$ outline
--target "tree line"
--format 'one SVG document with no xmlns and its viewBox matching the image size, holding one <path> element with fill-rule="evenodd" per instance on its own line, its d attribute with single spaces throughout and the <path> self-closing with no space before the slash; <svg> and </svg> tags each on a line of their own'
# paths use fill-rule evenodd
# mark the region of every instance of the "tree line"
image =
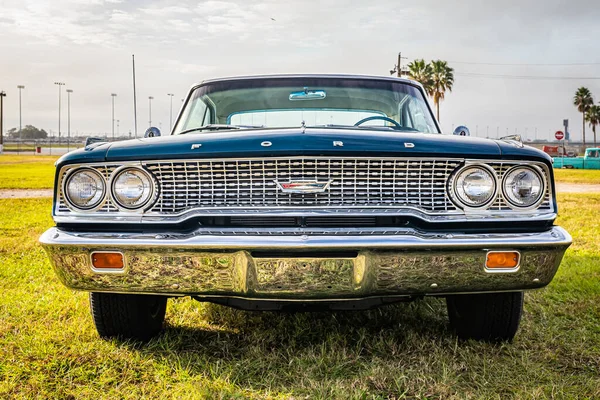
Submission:
<svg viewBox="0 0 600 400">
<path fill-rule="evenodd" d="M 577 107 L 578 111 L 582 113 L 583 129 L 583 146 L 585 147 L 586 143 L 585 134 L 586 121 L 591 127 L 593 132 L 594 142 L 594 147 L 597 147 L 596 132 L 596 126 L 600 124 L 600 103 L 595 106 L 592 94 L 588 88 L 584 87 L 580 87 L 576 92 L 572 103 Z"/>
<path fill-rule="evenodd" d="M 43 129 L 39 129 L 32 125 L 25 125 L 19 133 L 19 128 L 13 128 L 7 131 L 7 133 L 11 138 L 16 139 L 22 138 L 23 139 L 45 139 L 48 137 L 48 133 Z"/>
<path fill-rule="evenodd" d="M 454 82 L 454 69 L 450 67 L 446 61 L 440 60 L 434 60 L 428 63 L 423 59 L 417 59 L 408 64 L 409 73 L 410 78 L 419 82 L 422 84 L 427 94 L 432 97 L 436 108 L 436 115 L 439 123 L 440 117 L 439 107 L 440 101 L 444 100 L 446 91 L 451 92 Z"/>
</svg>

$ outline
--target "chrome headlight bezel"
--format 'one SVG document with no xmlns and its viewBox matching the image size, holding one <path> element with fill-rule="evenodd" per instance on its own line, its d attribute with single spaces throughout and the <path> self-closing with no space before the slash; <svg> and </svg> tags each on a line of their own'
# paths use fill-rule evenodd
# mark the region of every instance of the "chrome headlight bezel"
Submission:
<svg viewBox="0 0 600 400">
<path fill-rule="evenodd" d="M 120 211 L 132 213 L 139 212 L 143 212 L 153 205 L 157 197 L 157 185 L 154 176 L 144 168 L 137 166 L 126 165 L 116 169 L 111 175 L 109 183 L 111 203 Z M 115 192 L 115 184 L 118 178 L 123 174 L 129 171 L 133 171 L 137 174 L 141 175 L 147 179 L 148 185 L 148 194 L 144 201 L 142 201 L 138 206 L 133 207 L 122 204 Z"/>
<path fill-rule="evenodd" d="M 512 209 L 518 211 L 528 211 L 537 208 L 544 201 L 546 193 L 548 189 L 548 184 L 544 173 L 536 167 L 532 165 L 516 165 L 511 168 L 503 175 L 502 184 L 502 194 L 508 206 Z M 515 171 L 521 169 L 528 170 L 535 174 L 540 181 L 541 189 L 536 200 L 532 203 L 528 205 L 520 205 L 515 203 L 507 193 L 507 189 L 508 177 Z"/>
<path fill-rule="evenodd" d="M 67 205 L 72 211 L 79 212 L 89 212 L 94 211 L 102 207 L 105 203 L 107 199 L 107 194 L 108 192 L 105 177 L 97 170 L 90 167 L 81 167 L 72 169 L 64 178 L 61 190 L 62 190 L 62 195 Z M 85 172 L 90 173 L 98 178 L 98 181 L 101 185 L 102 194 L 98 200 L 94 203 L 92 205 L 83 207 L 76 204 L 69 196 L 68 186 L 72 179 L 77 175 Z"/>
<path fill-rule="evenodd" d="M 467 163 L 460 168 L 449 178 L 449 191 L 450 197 L 454 202 L 458 206 L 464 210 L 469 211 L 480 211 L 488 209 L 496 200 L 498 197 L 499 188 L 498 179 L 495 170 L 489 165 L 481 163 Z M 457 186 L 459 179 L 462 175 L 467 173 L 473 169 L 479 169 L 488 173 L 493 184 L 493 188 L 492 193 L 488 199 L 483 203 L 477 205 L 464 200 L 459 193 Z"/>
</svg>

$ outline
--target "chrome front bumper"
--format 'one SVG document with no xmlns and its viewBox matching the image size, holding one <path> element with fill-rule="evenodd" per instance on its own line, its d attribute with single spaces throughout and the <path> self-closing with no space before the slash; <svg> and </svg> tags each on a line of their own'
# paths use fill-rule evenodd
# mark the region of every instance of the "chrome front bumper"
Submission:
<svg viewBox="0 0 600 400">
<path fill-rule="evenodd" d="M 500 234 L 467 234 L 423 233 L 408 229 L 389 234 L 349 235 L 328 234 L 329 230 L 309 235 L 296 234 L 267 236 L 258 234 L 216 235 L 200 231 L 189 234 L 75 233 L 52 227 L 39 238 L 60 280 L 69 288 L 90 291 L 179 295 L 239 297 L 262 299 L 299 299 L 303 300 L 359 298 L 373 296 L 411 296 L 533 289 L 545 286 L 551 281 L 572 238 L 561 227 L 541 233 Z M 500 273 L 485 271 L 486 253 L 491 250 L 520 251 L 520 265 L 516 271 Z M 96 272 L 92 269 L 90 254 L 96 251 L 116 251 L 124 254 L 125 268 L 121 273 Z"/>
</svg>

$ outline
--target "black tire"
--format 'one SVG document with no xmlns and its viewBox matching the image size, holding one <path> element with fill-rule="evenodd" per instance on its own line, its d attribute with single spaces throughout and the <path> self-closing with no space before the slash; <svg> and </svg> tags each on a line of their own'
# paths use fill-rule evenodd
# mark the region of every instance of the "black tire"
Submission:
<svg viewBox="0 0 600 400">
<path fill-rule="evenodd" d="M 446 299 L 450 325 L 461 339 L 474 339 L 494 342 L 511 341 L 514 337 L 518 329 L 523 309 L 523 292 L 510 292 L 506 293 L 472 294 L 447 296 Z"/>
<path fill-rule="evenodd" d="M 166 309 L 167 297 L 162 296 L 102 293 L 90 293 L 90 307 L 95 326 L 100 336 L 104 338 L 119 338 L 146 341 L 157 335 L 162 330 Z"/>
</svg>

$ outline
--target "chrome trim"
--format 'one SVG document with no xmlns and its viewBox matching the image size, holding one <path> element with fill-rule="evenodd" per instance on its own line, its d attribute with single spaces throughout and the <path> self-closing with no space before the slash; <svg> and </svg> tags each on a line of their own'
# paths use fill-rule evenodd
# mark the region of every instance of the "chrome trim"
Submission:
<svg viewBox="0 0 600 400">
<path fill-rule="evenodd" d="M 540 204 L 544 201 L 546 191 L 548 186 L 546 177 L 544 172 L 540 171 L 537 166 L 531 165 L 516 165 L 506 171 L 504 174 L 501 185 L 502 185 L 501 190 L 504 197 L 509 207 L 511 207 L 513 210 L 524 211 L 530 210 L 538 208 Z M 533 171 L 541 180 L 544 190 L 540 194 L 539 199 L 531 205 L 524 207 L 513 204 L 509 197 L 506 194 L 506 179 L 509 174 L 514 170 L 519 168 L 528 169 Z"/>
<path fill-rule="evenodd" d="M 279 182 L 278 180 L 274 180 L 274 181 L 281 191 L 285 193 L 296 193 L 300 194 L 305 193 L 322 193 L 326 191 L 334 180 L 331 179 L 325 182 L 319 182 L 316 180 L 303 180 L 284 182 Z M 283 186 L 285 184 L 301 184 L 301 186 L 297 188 L 287 188 Z M 310 186 L 312 185 L 318 185 L 316 186 Z"/>
<path fill-rule="evenodd" d="M 409 249 L 420 248 L 425 249 L 444 248 L 451 249 L 480 247 L 485 248 L 520 246 L 548 247 L 559 246 L 568 246 L 573 239 L 562 227 L 554 226 L 549 231 L 532 233 L 494 233 L 478 234 L 421 232 L 411 228 L 397 229 L 395 235 L 375 235 L 363 236 L 335 235 L 293 235 L 270 238 L 267 242 L 260 233 L 241 236 L 237 235 L 204 235 L 201 229 L 191 233 L 159 234 L 113 232 L 104 233 L 100 232 L 88 233 L 70 232 L 55 228 L 50 228 L 41 236 L 40 241 L 43 245 L 77 246 L 82 247 L 102 246 L 111 247 L 123 247 L 140 246 L 145 248 L 204 249 L 235 250 L 258 249 L 280 249 L 284 250 L 299 249 Z M 324 229 L 324 232 L 335 232 L 335 229 Z"/>
<path fill-rule="evenodd" d="M 162 235 L 112 233 L 71 233 L 55 228 L 47 230 L 40 239 L 60 280 L 68 287 L 80 290 L 131 293 L 143 293 L 284 299 L 309 299 L 361 298 L 377 295 L 434 295 L 532 289 L 542 287 L 551 281 L 572 238 L 559 226 L 546 232 L 521 234 L 473 234 L 419 233 L 409 229 L 401 235 L 343 236 L 285 236 L 266 239 L 262 235 L 234 236 L 226 237 L 188 234 Z M 125 274 L 98 274 L 90 269 L 89 252 L 119 249 L 126 257 L 128 268 Z M 490 249 L 509 249 L 521 252 L 520 270 L 509 274 L 489 274 L 484 269 L 485 256 Z M 290 257 L 280 257 L 285 251 Z M 253 255 L 259 249 L 261 254 Z"/>
<path fill-rule="evenodd" d="M 87 213 L 95 211 L 102 207 L 105 203 L 109 195 L 109 189 L 105 180 L 101 173 L 92 167 L 83 165 L 78 168 L 73 169 L 68 171 L 65 175 L 60 185 L 59 186 L 65 200 L 67 206 L 72 210 L 76 212 L 80 212 Z M 98 203 L 92 207 L 88 208 L 84 208 L 78 207 L 70 200 L 68 196 L 68 192 L 66 187 L 73 175 L 77 173 L 86 170 L 92 171 L 93 174 L 99 176 L 102 183 L 103 189 L 103 193 Z"/>
<path fill-rule="evenodd" d="M 499 187 L 499 180 L 498 175 L 492 167 L 483 163 L 479 163 L 469 162 L 453 172 L 450 176 L 448 182 L 448 192 L 452 200 L 461 208 L 467 212 L 480 212 L 486 210 L 497 200 Z M 479 206 L 472 206 L 463 201 L 458 193 L 456 186 L 456 182 L 461 174 L 470 169 L 475 169 L 477 168 L 486 170 L 491 176 L 494 186 L 494 190 L 492 195 L 487 202 Z"/>
<path fill-rule="evenodd" d="M 142 213 L 146 210 L 152 207 L 158 198 L 158 185 L 153 174 L 140 166 L 123 165 L 111 172 L 108 182 L 109 194 L 114 206 L 120 211 L 128 213 Z M 139 206 L 134 208 L 129 208 L 124 206 L 119 202 L 114 193 L 114 183 L 117 177 L 125 171 L 129 170 L 136 170 L 146 175 L 150 183 L 150 194 L 145 202 Z"/>
<path fill-rule="evenodd" d="M 513 249 L 503 249 L 505 250 L 500 250 L 488 251 L 486 254 L 486 263 L 484 264 L 484 268 L 485 272 L 490 273 L 514 273 L 518 271 L 521 265 L 522 256 L 520 252 Z M 504 252 L 516 252 L 518 255 L 518 261 L 516 266 L 512 268 L 487 268 L 487 257 L 492 253 L 502 253 Z"/>
</svg>

